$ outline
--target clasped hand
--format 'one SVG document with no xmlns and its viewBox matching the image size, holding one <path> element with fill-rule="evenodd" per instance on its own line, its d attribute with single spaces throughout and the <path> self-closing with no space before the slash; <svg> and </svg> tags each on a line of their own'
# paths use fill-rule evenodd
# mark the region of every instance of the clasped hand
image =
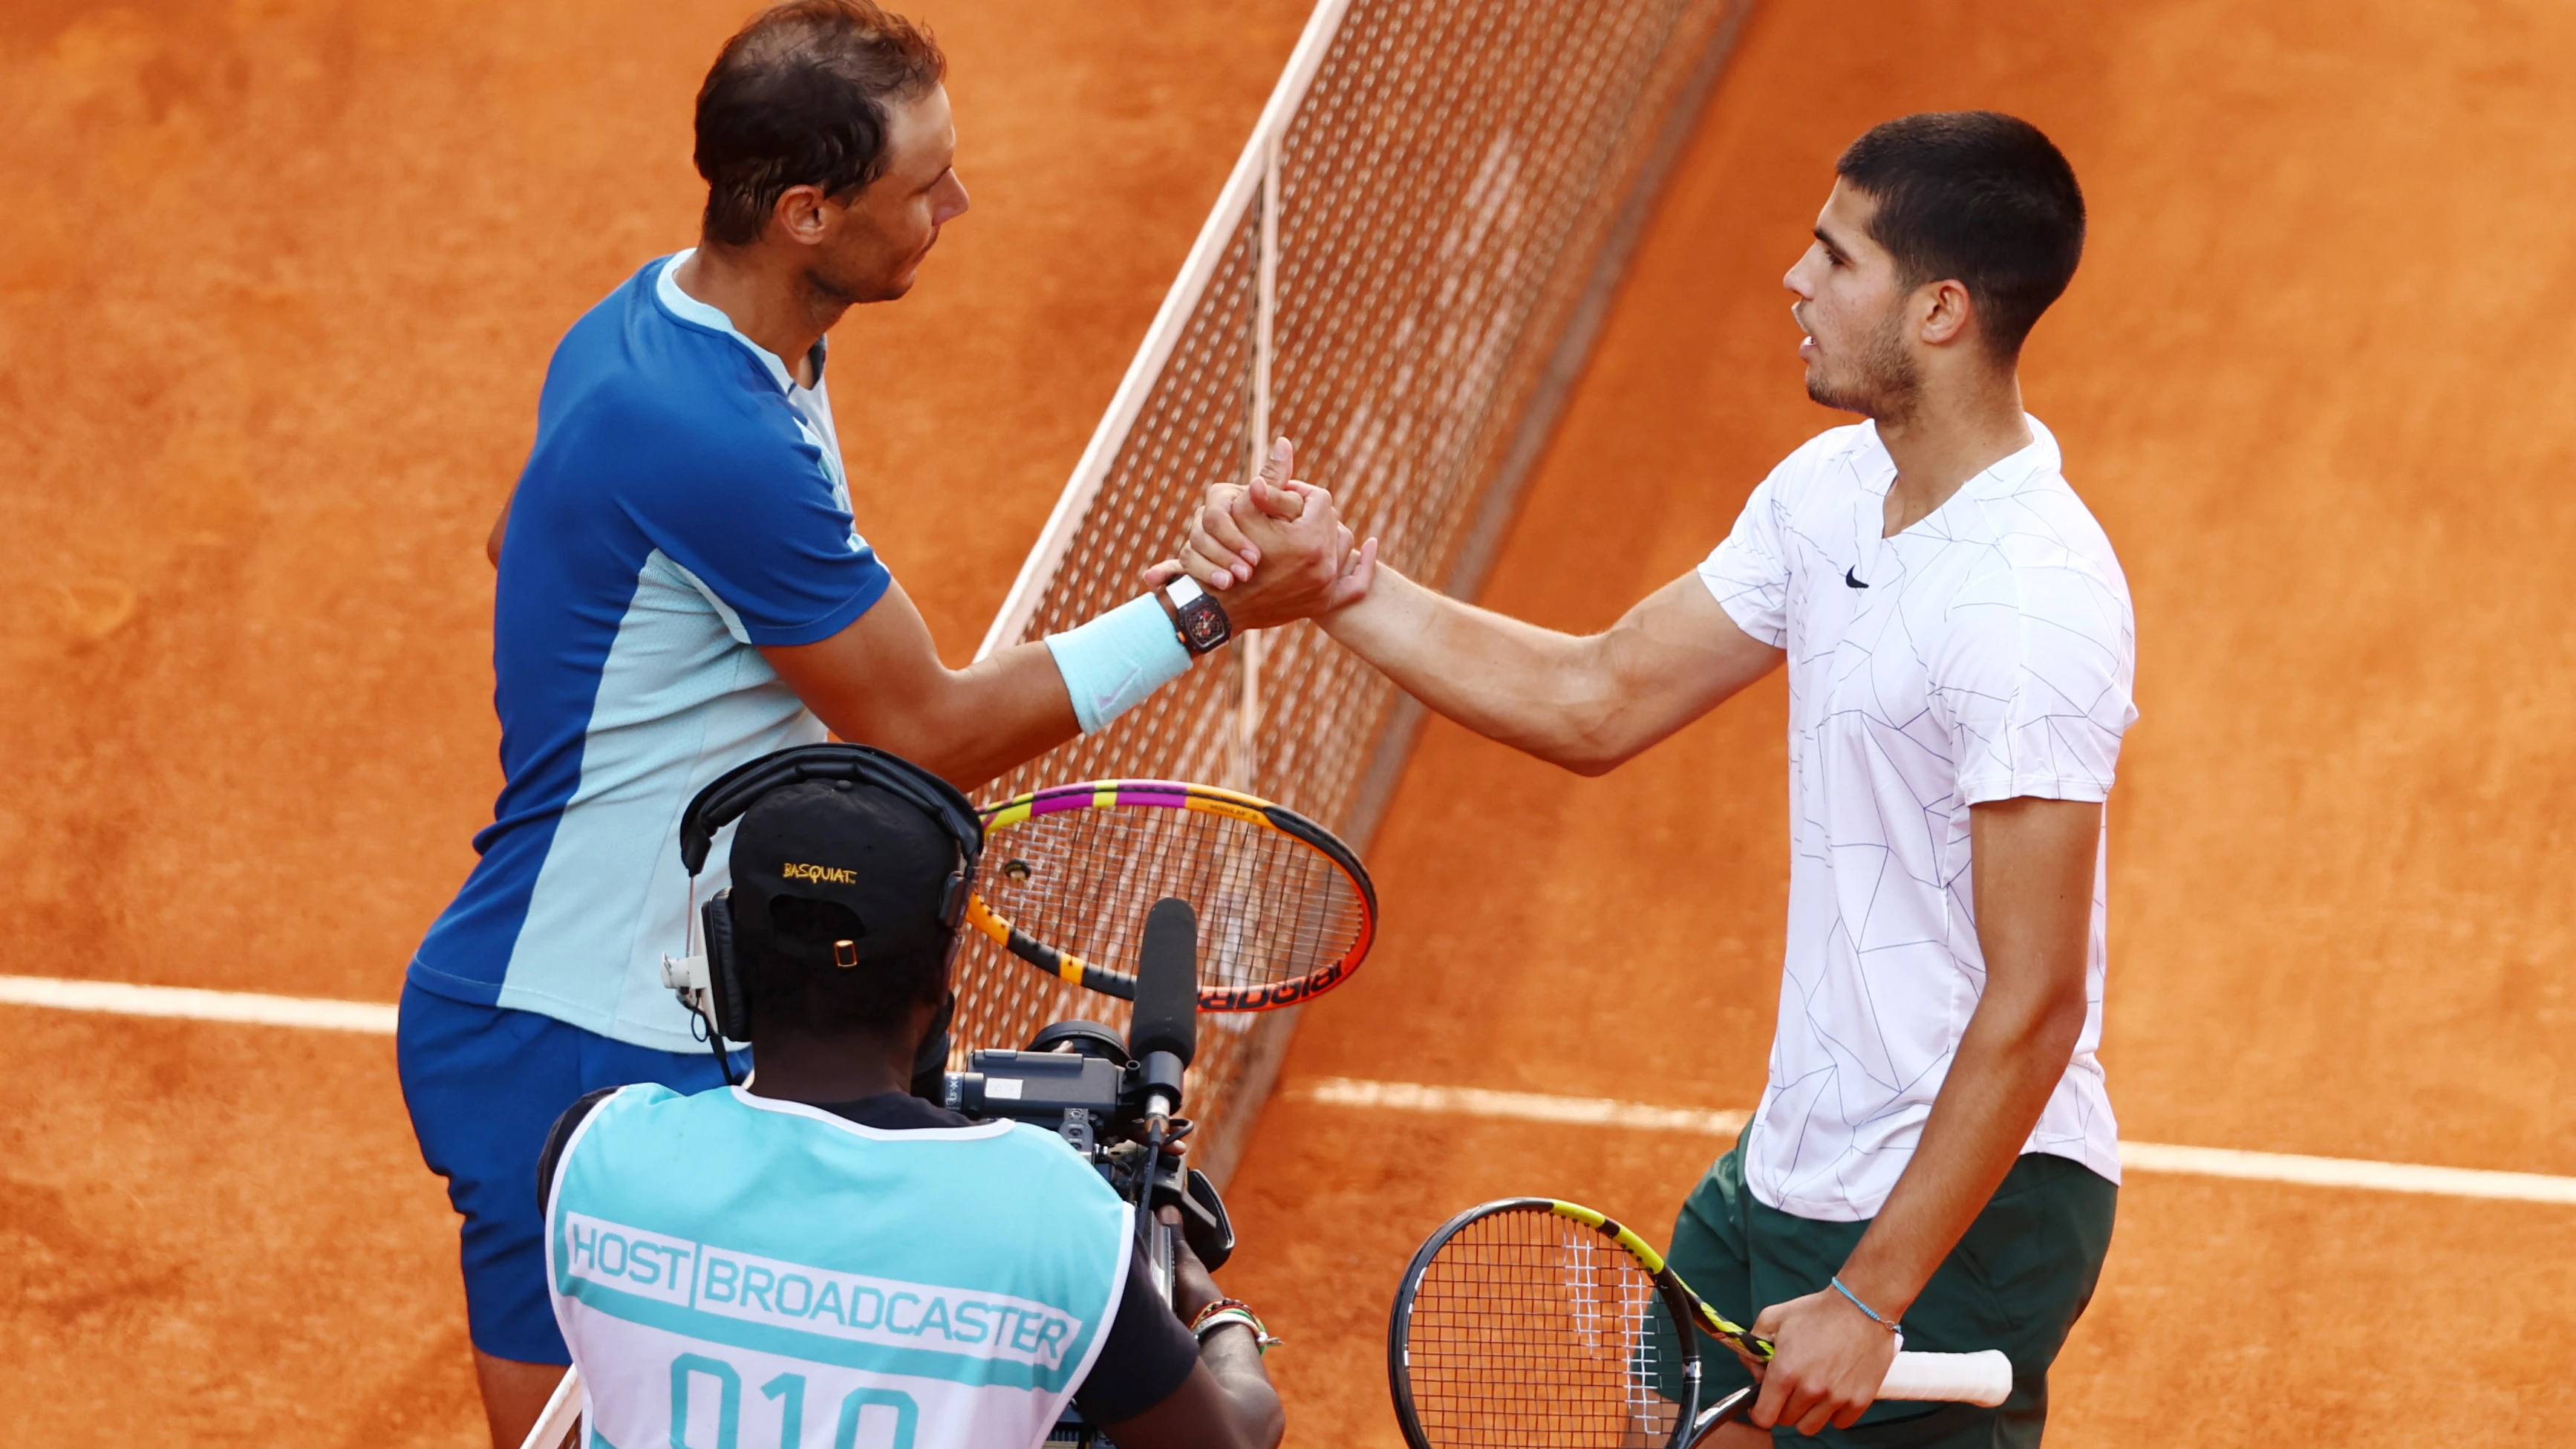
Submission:
<svg viewBox="0 0 2576 1449">
<path fill-rule="evenodd" d="M 1265 466 L 1250 485 L 1220 483 L 1209 486 L 1179 555 L 1146 570 L 1147 585 L 1156 588 L 1185 572 L 1219 599 L 1236 631 L 1265 628 L 1334 611 L 1364 598 L 1374 573 L 1378 542 L 1373 538 L 1355 547 L 1353 532 L 1340 522 L 1334 499 L 1327 490 L 1293 478 L 1294 446 L 1285 437 L 1277 441 Z"/>
</svg>

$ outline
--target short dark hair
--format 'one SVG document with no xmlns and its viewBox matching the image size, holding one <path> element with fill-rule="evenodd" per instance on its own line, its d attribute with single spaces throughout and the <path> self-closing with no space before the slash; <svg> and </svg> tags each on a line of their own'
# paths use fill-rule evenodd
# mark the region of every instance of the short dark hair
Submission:
<svg viewBox="0 0 2576 1449">
<path fill-rule="evenodd" d="M 704 81 L 696 103 L 694 162 L 709 188 L 702 228 L 707 239 L 732 246 L 758 241 L 782 192 L 809 183 L 836 197 L 876 180 L 884 164 L 888 103 L 915 99 L 945 78 L 945 58 L 929 31 L 866 0 L 790 0 L 753 16 L 724 46 Z"/>
<path fill-rule="evenodd" d="M 797 1030 L 827 1036 L 897 1024 L 912 1005 L 937 1002 L 942 969 L 950 953 L 945 939 L 890 955 L 862 954 L 857 965 L 845 968 L 824 960 L 800 959 L 744 938 L 738 930 L 736 951 L 756 1004 L 756 1019 L 774 1025 L 794 1022 Z M 839 940 L 866 941 L 858 917 L 842 904 L 781 896 L 768 903 L 771 933 L 791 943 L 828 945 Z"/>
<path fill-rule="evenodd" d="M 1910 285 L 1955 278 L 1967 288 L 1976 310 L 1982 337 L 1997 358 L 2011 360 L 2042 313 L 2062 294 L 2078 266 L 2085 233 L 2084 201 L 2070 164 L 2044 134 L 2026 121 L 1991 111 L 1913 114 L 1877 125 L 1851 144 L 1836 162 L 1837 175 L 1878 203 L 1868 233 L 1892 254 Z"/>
</svg>

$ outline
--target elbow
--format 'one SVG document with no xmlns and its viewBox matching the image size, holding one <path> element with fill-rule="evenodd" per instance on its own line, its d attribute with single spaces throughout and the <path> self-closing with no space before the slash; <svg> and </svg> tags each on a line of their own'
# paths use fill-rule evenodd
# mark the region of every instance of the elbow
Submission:
<svg viewBox="0 0 2576 1449">
<path fill-rule="evenodd" d="M 1269 1397 L 1253 1427 L 1249 1442 L 1256 1449 L 1278 1449 L 1285 1437 L 1285 1415 L 1281 1402 L 1274 1393 Z"/>
<path fill-rule="evenodd" d="M 1558 739 L 1550 741 L 1547 748 L 1535 751 L 1550 762 L 1574 774 L 1587 778 L 1597 778 L 1607 774 L 1640 753 L 1648 742 L 1627 738 L 1606 721 L 1590 722 Z"/>
<path fill-rule="evenodd" d="M 2063 1054 L 2071 1058 L 2081 1037 L 2090 1013 L 2090 1005 L 2085 992 L 2080 985 L 2070 991 L 2061 994 L 2050 1011 L 2048 1030 L 2052 1042 L 2060 1047 Z"/>
<path fill-rule="evenodd" d="M 1630 757 L 1623 753 L 1586 750 L 1567 750 L 1549 753 L 1546 757 L 1550 762 L 1576 775 L 1586 778 L 1597 778 L 1607 774 Z"/>
<path fill-rule="evenodd" d="M 2089 1005 L 2083 980 L 2080 974 L 2071 982 L 2049 992 L 2028 1016 L 2023 1037 L 2033 1054 L 2061 1063 L 2072 1059 L 2089 1015 Z"/>
<path fill-rule="evenodd" d="M 1991 982 L 1977 1013 L 1979 1030 L 1994 1047 L 2034 1067 L 2047 1063 L 2052 1073 L 2061 1071 L 2074 1054 L 2090 1012 L 2083 974 L 2078 970 L 2070 978 L 2046 983 L 2025 981 L 1998 988 Z"/>
<path fill-rule="evenodd" d="M 1637 737 L 1613 708 L 1569 710 L 1543 738 L 1523 743 L 1525 749 L 1554 765 L 1585 778 L 1602 777 L 1634 757 L 1653 741 Z"/>
</svg>

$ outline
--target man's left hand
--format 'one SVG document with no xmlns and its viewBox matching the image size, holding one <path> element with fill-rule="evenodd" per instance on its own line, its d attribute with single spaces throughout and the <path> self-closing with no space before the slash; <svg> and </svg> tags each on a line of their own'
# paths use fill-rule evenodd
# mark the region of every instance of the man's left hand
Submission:
<svg viewBox="0 0 2576 1449">
<path fill-rule="evenodd" d="M 1761 1392 L 1749 1417 L 1761 1429 L 1784 1424 L 1812 1436 L 1828 1425 L 1848 1429 L 1875 1400 L 1896 1352 L 1896 1337 L 1830 1289 L 1767 1307 L 1753 1325 L 1753 1332 L 1773 1342 L 1776 1352 L 1763 1373 Z"/>
</svg>

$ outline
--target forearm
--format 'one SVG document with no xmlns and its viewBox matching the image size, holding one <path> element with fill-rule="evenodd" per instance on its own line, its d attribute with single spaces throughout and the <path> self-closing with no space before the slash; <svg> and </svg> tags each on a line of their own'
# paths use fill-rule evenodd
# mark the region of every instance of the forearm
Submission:
<svg viewBox="0 0 2576 1449">
<path fill-rule="evenodd" d="M 2012 1167 L 2067 1066 L 2084 1024 L 2085 1003 L 2079 989 L 2070 1002 L 2062 991 L 2000 1000 L 1990 994 L 1975 1013 L 1931 1109 L 1913 1156 L 1881 1211 L 1843 1266 L 1842 1281 L 1886 1318 L 1899 1319 L 1984 1207 Z"/>
<path fill-rule="evenodd" d="M 1608 630 L 1588 637 L 1556 633 L 1442 596 L 1380 565 L 1365 597 L 1318 620 L 1327 632 L 1431 708 L 1473 730 L 1579 773 L 1601 774 L 1677 731 L 1776 667 L 1783 653 L 1744 634 L 1693 574 L 1675 580 L 1641 601 Z"/>
<path fill-rule="evenodd" d="M 2088 1017 L 2087 964 L 2101 823 L 2099 803 L 2023 797 L 1972 806 L 1970 834 L 1973 899 L 1986 982 L 1908 1165 L 1872 1226 L 1846 1263 L 1843 1281 L 1884 1316 L 1900 1317 L 2003 1181 L 2070 1062 Z"/>
<path fill-rule="evenodd" d="M 1618 729 L 1620 710 L 1598 665 L 1599 641 L 1551 631 L 1446 597 L 1380 564 L 1368 597 L 1318 621 L 1327 633 L 1431 709 L 1481 734 L 1578 772 L 1595 773 L 1633 754 Z"/>
<path fill-rule="evenodd" d="M 1079 724 L 1052 654 L 1041 641 L 1014 646 L 959 670 L 939 669 L 937 678 L 925 681 L 899 711 L 882 708 L 885 700 L 849 698 L 816 712 L 837 737 L 885 749 L 927 768 L 970 791 L 1079 734 Z"/>
<path fill-rule="evenodd" d="M 2025 797 L 1972 805 L 1970 829 L 1974 916 L 1985 977 L 1982 990 L 1900 1179 L 1837 1274 L 1844 1291 L 1883 1323 L 1900 1321 L 2005 1179 L 2069 1064 L 2087 1022 L 2088 947 L 2101 817 L 2098 803 Z M 1759 1427 L 1789 1422 L 1812 1434 L 1829 1422 L 1848 1428 L 1874 1399 L 1896 1349 L 1891 1340 L 1831 1286 L 1764 1309 L 1754 1325 L 1778 1346 L 1751 1419 Z"/>
<path fill-rule="evenodd" d="M 783 680 L 836 736 L 898 754 L 971 790 L 1077 735 L 1083 727 L 1059 652 L 1074 634 L 1095 642 L 1104 637 L 1169 653 L 1130 668 L 1120 649 L 1092 650 L 1092 674 L 1130 681 L 1137 692 L 1188 667 L 1189 658 L 1170 634 L 1170 616 L 1158 606 L 1143 621 L 1130 614 L 1105 637 L 1088 626 L 1050 640 L 1017 645 L 957 670 L 945 667 L 917 610 L 898 584 L 855 622 L 829 638 L 809 645 L 763 646 L 761 652 Z"/>
<path fill-rule="evenodd" d="M 1284 1436 L 1285 1419 L 1281 1402 L 1264 1369 L 1254 1333 L 1243 1325 L 1229 1325 L 1210 1332 L 1201 1347 L 1201 1360 L 1220 1387 L 1241 1443 L 1256 1449 L 1275 1449 Z"/>
</svg>

